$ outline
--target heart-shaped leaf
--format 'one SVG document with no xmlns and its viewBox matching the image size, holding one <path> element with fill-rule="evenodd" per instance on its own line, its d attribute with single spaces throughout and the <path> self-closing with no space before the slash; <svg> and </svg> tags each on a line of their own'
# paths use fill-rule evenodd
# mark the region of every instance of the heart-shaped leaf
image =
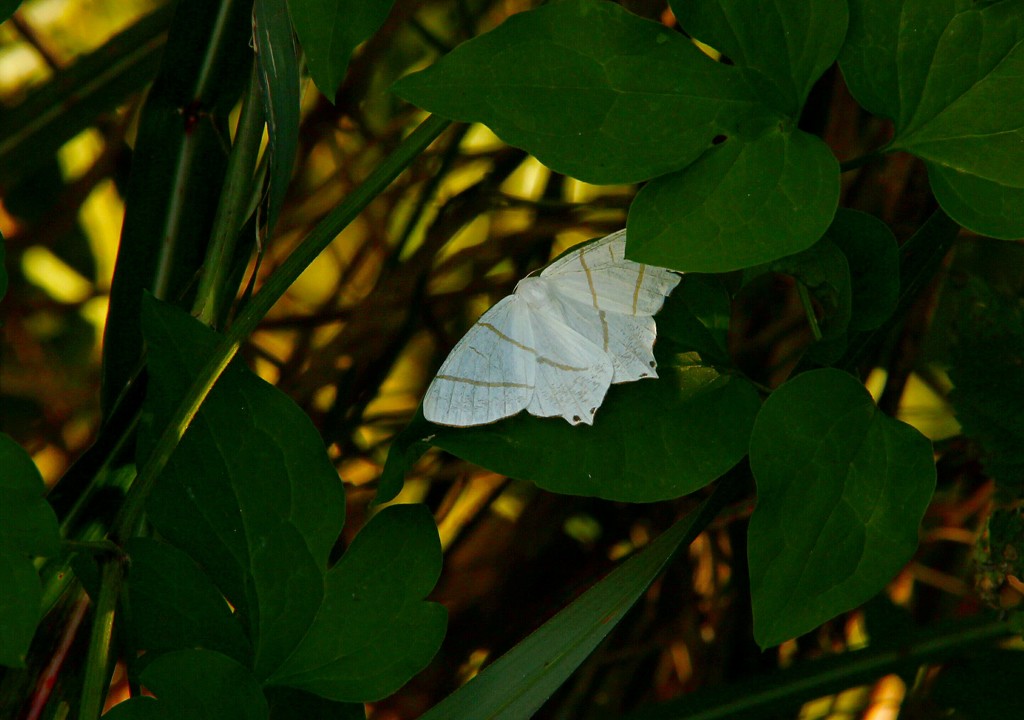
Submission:
<svg viewBox="0 0 1024 720">
<path fill-rule="evenodd" d="M 393 90 L 405 99 L 444 117 L 488 125 L 502 140 L 525 149 L 556 170 L 592 183 L 621 183 L 645 180 L 688 165 L 709 147 L 714 136 L 732 133 L 756 107 L 739 73 L 708 58 L 684 37 L 658 24 L 637 17 L 614 3 L 589 0 L 566 0 L 515 15 L 493 30 L 465 43 L 425 70 L 403 78 Z"/>
<path fill-rule="evenodd" d="M 757 505 L 749 526 L 748 553 L 756 641 L 765 648 L 806 632 L 875 595 L 910 558 L 918 544 L 918 526 L 935 488 L 935 470 L 930 442 L 915 429 L 880 412 L 865 388 L 851 376 L 838 370 L 826 369 L 803 373 L 778 388 L 762 406 L 751 437 L 750 464 L 757 483 Z"/>
<path fill-rule="evenodd" d="M 838 164 L 828 147 L 818 139 L 798 130 L 769 132 L 748 143 L 736 138 L 714 147 L 685 169 L 649 182 L 636 197 L 628 217 L 629 242 L 627 256 L 634 260 L 684 271 L 721 272 L 753 266 L 803 250 L 818 240 L 830 224 L 838 201 Z"/>
<path fill-rule="evenodd" d="M 440 572 L 440 545 L 430 513 L 420 505 L 386 509 L 373 519 L 339 563 L 328 570 L 328 558 L 344 521 L 344 492 L 312 423 L 289 398 L 235 361 L 221 376 L 181 441 L 149 497 L 148 516 L 163 538 L 189 555 L 231 603 L 252 645 L 249 662 L 257 679 L 281 684 L 282 667 L 298 685 L 334 700 L 357 702 L 377 699 L 398 688 L 431 659 L 445 633 L 444 609 L 422 601 Z M 178 310 L 149 298 L 143 307 L 150 373 L 139 454 L 144 460 L 163 418 L 167 418 L 218 341 L 215 333 Z M 335 671 L 339 652 L 360 649 L 358 669 L 342 664 L 345 672 Z M 195 645 L 224 647 L 220 620 L 208 637 L 195 639 Z M 158 645 L 166 639 L 158 636 L 149 641 Z"/>
<path fill-rule="evenodd" d="M 1024 235 L 1024 221 L 1020 213 L 1006 212 L 1024 191 L 1024 104 L 1005 100 L 1024 95 L 1024 1 L 1012 0 L 995 3 L 964 3 L 953 0 L 851 0 L 849 31 L 840 61 L 849 88 L 860 103 L 873 112 L 893 119 L 896 127 L 890 148 L 909 151 L 926 161 L 936 196 L 949 216 L 976 231 L 1008 239 Z"/>
</svg>

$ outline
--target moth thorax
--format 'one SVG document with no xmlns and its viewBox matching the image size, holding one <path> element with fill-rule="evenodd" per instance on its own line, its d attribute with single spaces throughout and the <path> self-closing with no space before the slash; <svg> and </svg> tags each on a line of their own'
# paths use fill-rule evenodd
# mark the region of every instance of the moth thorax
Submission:
<svg viewBox="0 0 1024 720">
<path fill-rule="evenodd" d="M 538 277 L 528 277 L 521 280 L 517 285 L 515 292 L 530 304 L 536 306 L 541 306 L 546 305 L 549 301 L 549 284 L 545 279 Z"/>
</svg>

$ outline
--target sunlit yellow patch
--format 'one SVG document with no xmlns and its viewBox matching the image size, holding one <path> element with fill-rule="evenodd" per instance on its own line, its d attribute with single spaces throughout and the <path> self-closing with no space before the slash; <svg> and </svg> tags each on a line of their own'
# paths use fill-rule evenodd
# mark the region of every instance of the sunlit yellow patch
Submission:
<svg viewBox="0 0 1024 720">
<path fill-rule="evenodd" d="M 563 526 L 563 530 L 567 535 L 583 545 L 591 545 L 599 539 L 602 533 L 602 529 L 600 524 L 596 519 L 589 515 L 583 514 L 574 514 L 565 520 Z"/>
<path fill-rule="evenodd" d="M 899 716 L 899 710 L 906 693 L 906 684 L 898 675 L 887 675 L 879 680 L 876 684 L 871 696 L 871 705 L 863 716 L 863 720 L 896 720 Z"/>
<path fill-rule="evenodd" d="M 423 502 L 425 499 L 430 487 L 430 482 L 422 478 L 412 477 L 407 477 L 401 490 L 398 495 L 391 501 L 377 506 L 377 511 L 391 505 L 410 504 L 417 504 Z"/>
<path fill-rule="evenodd" d="M 51 486 L 61 477 L 67 466 L 67 460 L 65 454 L 53 445 L 48 445 L 43 448 L 32 455 L 32 458 L 42 477 L 44 482 L 47 486 Z"/>
<path fill-rule="evenodd" d="M 378 479 L 381 471 L 381 466 L 363 457 L 356 457 L 342 463 L 339 468 L 339 474 L 346 484 L 360 486 L 368 484 Z"/>
<path fill-rule="evenodd" d="M 71 181 L 79 178 L 89 170 L 99 157 L 103 150 L 104 144 L 101 134 L 95 129 L 89 128 L 78 134 L 66 143 L 58 150 L 57 157 L 63 176 L 66 180 Z"/>
<path fill-rule="evenodd" d="M 512 522 L 517 521 L 535 491 L 535 485 L 520 482 L 511 482 L 507 488 L 497 497 L 491 505 L 491 509 L 495 514 Z"/>
<path fill-rule="evenodd" d="M 712 59 L 718 61 L 721 57 L 721 53 L 710 46 L 696 39 L 691 39 L 691 41 L 699 50 Z"/>
<path fill-rule="evenodd" d="M 264 357 L 256 356 L 253 361 L 252 369 L 259 377 L 271 384 L 276 384 L 279 378 L 280 374 L 279 368 L 271 361 Z"/>
<path fill-rule="evenodd" d="M 26 43 L 22 42 L 0 49 L 0 66 L 3 70 L 0 74 L 0 94 L 10 105 L 16 105 L 24 99 L 25 88 L 41 84 L 52 73 L 35 50 Z"/>
<path fill-rule="evenodd" d="M 516 197 L 535 200 L 540 198 L 552 172 L 533 157 L 528 157 L 502 184 L 502 189 L 507 193 Z"/>
<path fill-rule="evenodd" d="M 98 288 L 102 290 L 109 289 L 114 269 L 121 231 L 124 211 L 122 201 L 112 180 L 108 179 L 98 183 L 82 205 L 79 214 L 80 223 L 92 249 L 96 263 Z"/>
<path fill-rule="evenodd" d="M 881 396 L 886 384 L 888 374 L 885 368 L 876 368 L 872 369 L 864 383 L 866 388 L 869 392 L 876 403 Z"/>
<path fill-rule="evenodd" d="M 897 415 L 899 419 L 913 426 L 934 442 L 960 434 L 960 427 L 955 417 L 951 406 L 942 395 L 924 381 L 915 373 L 909 377 L 902 397 Z"/>
<path fill-rule="evenodd" d="M 461 665 L 458 669 L 457 676 L 459 683 L 463 684 L 474 678 L 480 671 L 490 655 L 490 651 L 485 649 L 478 649 L 471 652 L 466 662 Z"/>
<path fill-rule="evenodd" d="M 488 127 L 478 123 L 474 123 L 469 129 L 464 137 L 461 145 L 464 150 L 471 152 L 485 152 L 497 150 L 505 145 Z"/>
<path fill-rule="evenodd" d="M 98 362 L 101 356 L 103 335 L 106 321 L 109 304 L 109 299 L 105 296 L 99 296 L 88 299 L 79 310 L 80 315 L 94 327 L 96 341 L 92 352 L 93 360 Z"/>
<path fill-rule="evenodd" d="M 92 295 L 92 284 L 46 248 L 39 246 L 32 246 L 25 250 L 22 259 L 22 272 L 29 281 L 43 290 L 56 301 L 70 304 L 82 302 Z"/>
<path fill-rule="evenodd" d="M 337 389 L 334 384 L 320 386 L 314 394 L 312 403 L 314 408 L 321 412 L 326 412 L 334 403 L 337 396 Z"/>
</svg>

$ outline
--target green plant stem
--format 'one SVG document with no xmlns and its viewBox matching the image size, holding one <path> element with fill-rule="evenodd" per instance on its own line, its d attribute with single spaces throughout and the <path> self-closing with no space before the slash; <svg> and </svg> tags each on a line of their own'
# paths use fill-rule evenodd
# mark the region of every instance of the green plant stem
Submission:
<svg viewBox="0 0 1024 720">
<path fill-rule="evenodd" d="M 255 60 L 249 80 L 244 92 L 235 139 L 229 156 L 219 205 L 215 216 L 197 293 L 193 307 L 193 314 L 204 323 L 212 326 L 223 314 L 221 305 L 226 295 L 223 287 L 230 275 L 237 241 L 252 190 L 253 178 L 263 134 L 264 118 Z"/>
<path fill-rule="evenodd" d="M 461 142 L 469 130 L 469 125 L 464 125 L 455 131 L 450 143 L 441 160 L 440 166 L 425 182 L 416 205 L 405 225 L 388 259 L 388 263 L 392 268 L 397 267 L 402 256 L 414 231 L 419 224 L 428 205 L 434 200 L 438 188 L 450 171 L 459 153 Z"/>
<path fill-rule="evenodd" d="M 870 682 L 882 676 L 924 664 L 938 662 L 971 647 L 990 644 L 1014 633 L 1007 622 L 994 619 L 963 624 L 918 636 L 900 644 L 889 643 L 882 647 L 865 649 L 795 666 L 791 669 L 681 699 L 641 709 L 627 716 L 627 720 L 725 720 L 738 717 L 771 717 L 786 715 L 806 701 Z"/>
<path fill-rule="evenodd" d="M 114 621 L 115 610 L 123 578 L 123 566 L 120 558 L 107 559 L 103 564 L 99 591 L 95 601 L 92 627 L 84 670 L 83 689 L 78 716 L 79 720 L 94 720 L 100 716 L 108 690 L 110 663 L 110 652 Z"/>
<path fill-rule="evenodd" d="M 798 281 L 797 284 L 798 293 L 813 336 L 816 342 L 821 341 L 823 336 L 818 322 L 813 304 L 808 290 L 805 284 Z"/>
<path fill-rule="evenodd" d="M 107 539 L 92 541 L 76 541 L 66 540 L 63 544 L 67 549 L 76 552 L 81 552 L 94 555 L 107 555 L 122 556 L 123 552 L 119 546 Z"/>
<path fill-rule="evenodd" d="M 145 501 L 152 487 L 202 403 L 243 342 L 277 301 L 312 262 L 362 211 L 379 194 L 427 148 L 450 124 L 448 120 L 429 115 L 362 184 L 314 228 L 299 247 L 286 259 L 242 310 L 211 356 L 170 419 L 135 481 L 115 522 L 113 532 L 115 541 L 123 541 L 136 526 L 143 513 Z"/>
</svg>

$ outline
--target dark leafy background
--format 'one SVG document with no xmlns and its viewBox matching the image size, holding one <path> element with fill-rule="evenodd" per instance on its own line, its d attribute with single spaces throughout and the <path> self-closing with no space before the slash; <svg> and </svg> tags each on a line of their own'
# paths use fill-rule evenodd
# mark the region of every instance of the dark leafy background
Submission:
<svg viewBox="0 0 1024 720">
<path fill-rule="evenodd" d="M 361 717 L 368 698 L 379 715 L 444 717 L 449 708 L 543 717 L 798 716 L 805 701 L 865 684 L 922 712 L 934 706 L 983 717 L 1019 678 L 1014 656 L 1000 655 L 1000 677 L 971 655 L 1019 628 L 981 610 L 1012 607 L 1018 596 L 1020 402 L 1015 402 L 1022 289 L 1020 238 L 1020 2 L 817 0 L 810 2 L 546 3 L 278 0 L 205 4 L 186 0 L 97 33 L 94 14 L 71 9 L 52 26 L 26 8 L 0 35 L 5 58 L 32 58 L 34 91 L 4 85 L 0 118 L 0 187 L 6 266 L 0 389 L 3 491 L 0 559 L 11 594 L 0 594 L 0 716 L 20 717 L 33 701 L 51 718 L 91 692 L 98 709 L 106 693 L 106 662 L 90 662 L 94 607 L 113 607 L 119 621 L 114 653 L 130 659 L 127 677 L 157 694 L 122 704 L 112 714 L 170 717 Z M 431 373 L 478 314 L 569 243 L 628 226 L 630 257 L 686 272 L 658 321 L 660 378 L 614 387 L 590 430 L 524 416 L 474 431 L 430 428 L 414 412 Z M 135 475 L 131 411 L 148 391 L 141 460 L 217 337 L 161 305 L 146 309 L 149 371 L 141 376 L 143 288 L 226 329 L 305 235 L 344 205 L 368 173 L 389 164 L 423 115 L 405 99 L 445 117 L 484 122 L 449 129 L 349 226 L 317 231 L 338 241 L 300 279 L 241 349 L 149 500 L 152 535 L 114 549 L 103 541 Z M 128 204 L 117 274 L 109 293 L 122 201 Z M 125 570 L 123 596 L 110 598 L 111 568 Z M 916 668 L 942 665 L 933 682 L 913 685 Z M 902 603 L 898 619 L 883 616 L 888 594 Z M 402 505 L 380 509 L 370 502 L 399 492 Z M 105 370 L 98 346 L 108 299 Z M 684 695 L 687 707 L 651 703 Z M 103 377 L 103 426 L 96 396 Z"/>
</svg>

